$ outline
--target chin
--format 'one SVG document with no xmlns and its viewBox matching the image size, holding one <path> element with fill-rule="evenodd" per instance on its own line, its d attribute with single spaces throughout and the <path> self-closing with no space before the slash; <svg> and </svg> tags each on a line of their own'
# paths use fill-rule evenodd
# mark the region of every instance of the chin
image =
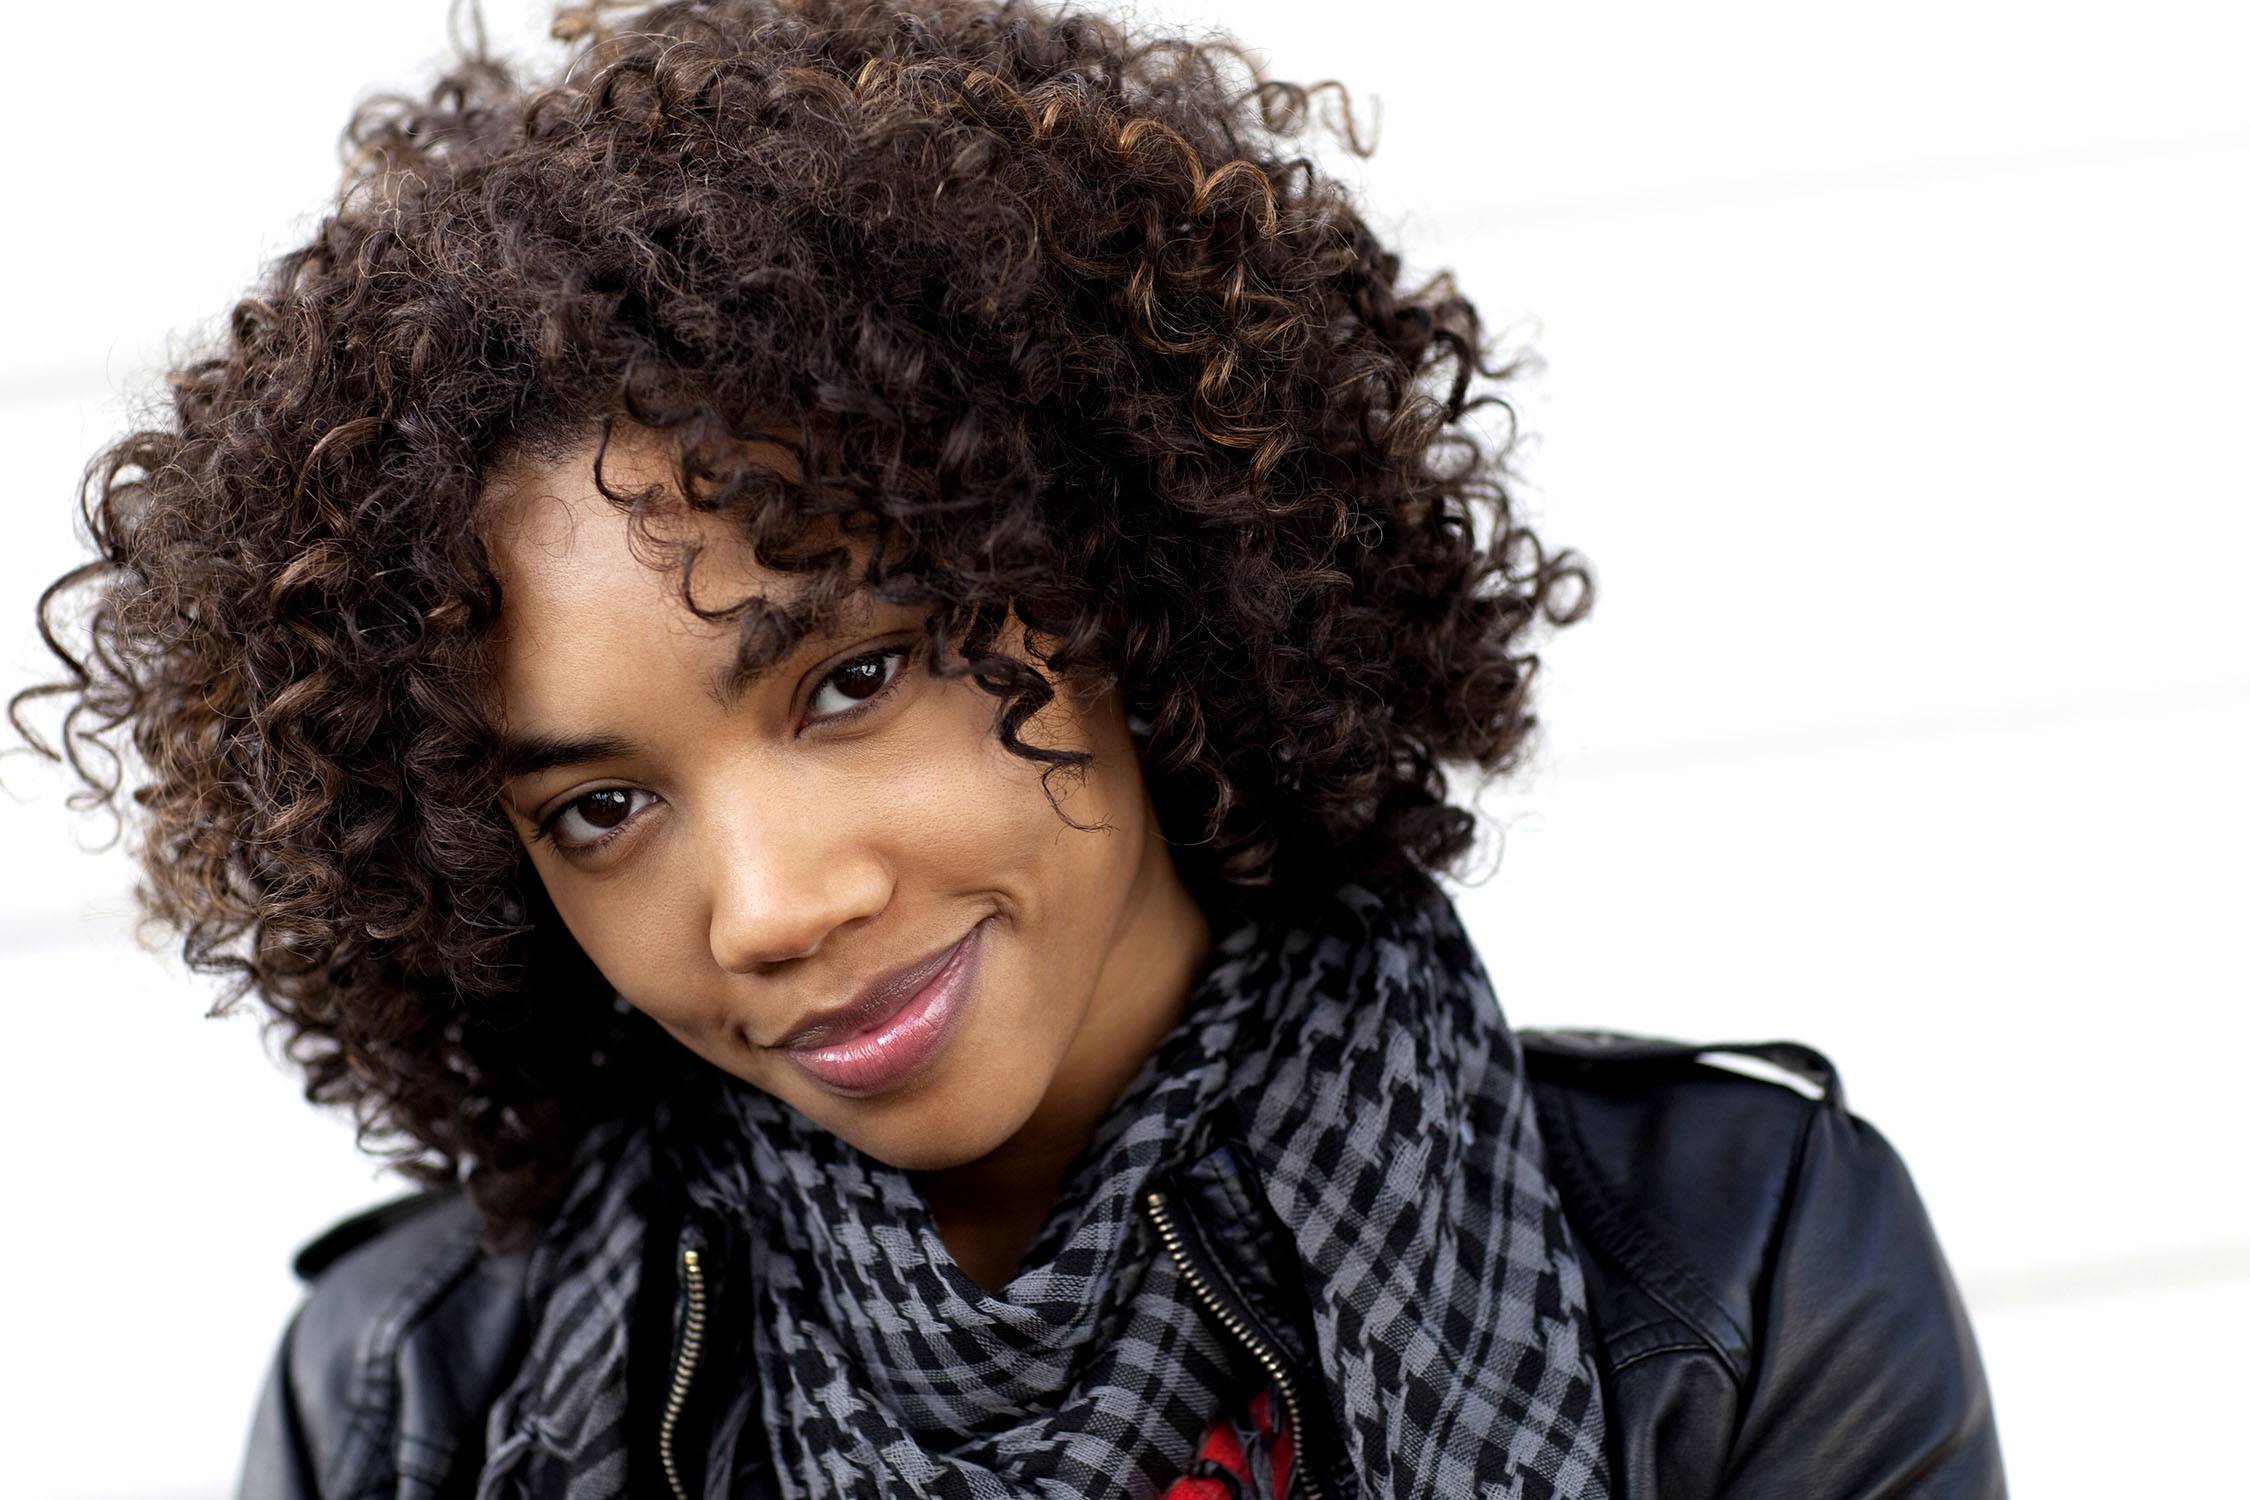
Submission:
<svg viewBox="0 0 2250 1500">
<path fill-rule="evenodd" d="M 934 1095 L 919 1109 L 894 1111 L 886 1118 L 838 1118 L 829 1128 L 863 1153 L 898 1169 L 920 1172 L 941 1171 L 974 1162 L 999 1148 L 1025 1124 L 1030 1114 L 996 1111 L 990 1098 L 971 1101 Z"/>
</svg>

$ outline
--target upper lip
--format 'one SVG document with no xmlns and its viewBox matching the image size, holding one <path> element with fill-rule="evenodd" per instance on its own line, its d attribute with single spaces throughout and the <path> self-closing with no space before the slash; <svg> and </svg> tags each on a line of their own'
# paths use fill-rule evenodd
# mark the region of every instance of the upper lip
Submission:
<svg viewBox="0 0 2250 1500">
<path fill-rule="evenodd" d="M 815 1013 L 791 1029 L 773 1045 L 777 1048 L 802 1050 L 830 1045 L 869 1029 L 899 1010 L 944 967 L 969 934 L 965 932 L 961 938 L 922 958 L 884 972 L 862 986 L 848 1003 Z"/>
</svg>

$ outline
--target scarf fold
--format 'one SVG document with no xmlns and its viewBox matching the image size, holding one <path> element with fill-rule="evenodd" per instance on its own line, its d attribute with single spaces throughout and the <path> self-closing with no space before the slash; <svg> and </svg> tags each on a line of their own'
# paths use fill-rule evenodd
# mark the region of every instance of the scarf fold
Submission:
<svg viewBox="0 0 2250 1500">
<path fill-rule="evenodd" d="M 1295 1242 L 1299 1267 L 1249 1268 L 1256 1276 L 1301 1276 L 1352 1471 L 1364 1496 L 1607 1500 L 1603 1420 L 1580 1266 L 1544 1165 L 1519 1051 L 1459 917 L 1437 885 L 1420 878 L 1390 896 L 1348 884 L 1280 919 L 1242 917 L 1223 930 L 1182 1017 L 1114 1103 L 1066 1176 L 1052 1213 L 1008 1286 L 989 1293 L 954 1263 L 908 1173 L 864 1155 L 774 1098 L 714 1070 L 661 1121 L 594 1140 L 530 1271 L 542 1309 L 524 1367 L 492 1412 L 479 1500 L 534 1494 L 605 1500 L 623 1493 L 625 1325 L 641 1251 L 633 1202 L 651 1172 L 676 1173 L 695 1212 L 728 1229 L 725 1358 L 697 1374 L 722 1389 L 705 1447 L 708 1496 L 1156 1496 L 1193 1464 L 1214 1416 L 1254 1399 L 1228 1336 L 1205 1315 L 1157 1238 L 1140 1200 L 1153 1174 L 1203 1152 L 1227 1098 L 1269 1202 Z"/>
</svg>

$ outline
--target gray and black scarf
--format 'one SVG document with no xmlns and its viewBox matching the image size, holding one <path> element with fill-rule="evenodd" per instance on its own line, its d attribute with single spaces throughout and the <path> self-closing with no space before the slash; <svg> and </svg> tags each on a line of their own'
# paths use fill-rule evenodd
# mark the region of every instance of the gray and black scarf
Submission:
<svg viewBox="0 0 2250 1500">
<path fill-rule="evenodd" d="M 627 1325 L 643 1252 L 638 1190 L 654 1174 L 675 1173 L 698 1214 L 732 1229 L 719 1368 L 701 1373 L 725 1393 L 700 1440 L 707 1495 L 1015 1497 L 1156 1496 L 1189 1468 L 1214 1413 L 1244 1399 L 1227 1347 L 1160 1246 L 1141 1199 L 1152 1175 L 1202 1149 L 1220 1101 L 1246 1139 L 1271 1208 L 1294 1238 L 1324 1374 L 1336 1398 L 1348 1463 L 1365 1496 L 1607 1497 L 1602 1414 L 1579 1263 L 1543 1162 L 1519 1052 L 1454 908 L 1432 882 L 1384 898 L 1351 884 L 1281 920 L 1242 918 L 1223 930 L 1185 1014 L 1127 1087 L 1067 1176 L 1049 1220 L 1006 1289 L 988 1293 L 954 1264 L 908 1174 L 860 1153 L 765 1093 L 717 1074 L 661 1121 L 611 1130 L 590 1144 L 570 1197 L 532 1259 L 536 1325 L 523 1369 L 492 1410 L 478 1500 L 539 1496 L 600 1500 L 624 1494 Z"/>
</svg>

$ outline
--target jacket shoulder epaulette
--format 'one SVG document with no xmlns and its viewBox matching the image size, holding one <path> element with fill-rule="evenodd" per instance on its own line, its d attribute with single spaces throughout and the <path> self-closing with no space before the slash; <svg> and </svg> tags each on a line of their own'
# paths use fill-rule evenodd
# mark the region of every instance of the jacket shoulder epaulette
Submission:
<svg viewBox="0 0 2250 1500">
<path fill-rule="evenodd" d="M 290 1261 L 293 1274 L 302 1282 L 312 1283 L 337 1260 L 399 1224 L 444 1205 L 458 1195 L 435 1189 L 426 1189 L 405 1194 L 358 1211 L 329 1226 L 297 1250 Z"/>
<path fill-rule="evenodd" d="M 1611 1305 L 1593 1308 L 1605 1358 L 1616 1368 L 1693 1343 L 1710 1351 L 1737 1382 L 1749 1374 L 1754 1296 L 1807 1124 L 1820 1109 L 1842 1110 L 1842 1090 L 1832 1063 L 1811 1048 L 1794 1043 L 1704 1045 L 1610 1032 L 1527 1030 L 1520 1034 L 1549 1169 L 1574 1230 L 1608 1271 L 1599 1288 Z M 1755 1057 L 1818 1091 L 1813 1094 L 1713 1065 L 1703 1059 L 1719 1052 Z"/>
</svg>

